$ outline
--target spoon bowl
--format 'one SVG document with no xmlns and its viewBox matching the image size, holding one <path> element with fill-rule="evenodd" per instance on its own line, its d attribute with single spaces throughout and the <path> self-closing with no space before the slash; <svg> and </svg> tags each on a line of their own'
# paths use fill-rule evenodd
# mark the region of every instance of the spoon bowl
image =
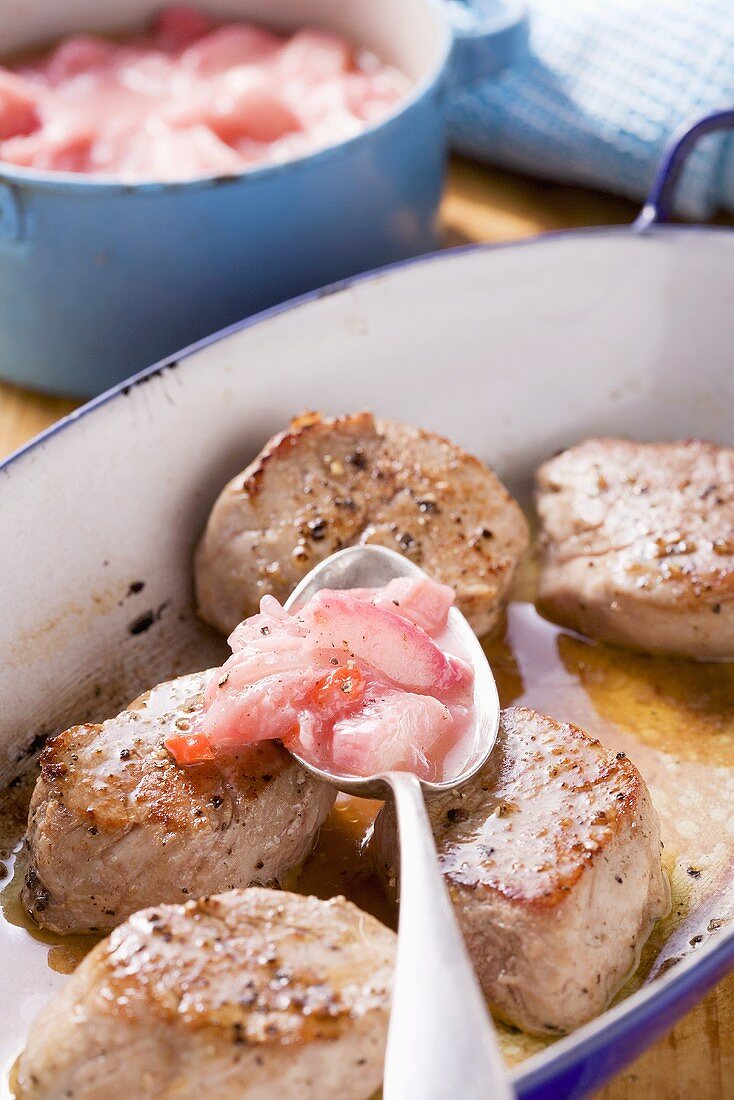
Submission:
<svg viewBox="0 0 734 1100">
<path fill-rule="evenodd" d="M 466 619 L 455 606 L 448 613 L 448 627 L 460 650 L 457 654 L 470 663 L 474 672 L 473 710 L 475 717 L 471 739 L 467 738 L 468 746 L 462 760 L 457 762 L 452 775 L 439 781 L 419 780 L 425 793 L 444 791 L 463 784 L 478 772 L 486 762 L 496 742 L 500 719 L 500 704 L 495 679 L 480 643 Z M 424 578 L 428 575 L 409 559 L 385 547 L 373 545 L 346 548 L 331 555 L 313 568 L 295 588 L 285 604 L 286 610 L 292 610 L 304 604 L 323 589 L 381 588 L 396 578 Z M 328 772 L 315 766 L 307 759 L 293 753 L 302 765 L 315 776 L 331 783 L 344 793 L 367 798 L 384 799 L 389 792 L 390 783 L 380 774 L 364 777 Z"/>
<path fill-rule="evenodd" d="M 494 1028 L 468 955 L 440 869 L 423 795 L 462 785 L 481 769 L 492 751 L 499 731 L 500 709 L 496 685 L 484 652 L 464 616 L 452 606 L 448 623 L 451 636 L 474 669 L 474 724 L 470 746 L 450 776 L 435 782 L 422 779 L 407 771 L 393 771 L 362 777 L 328 772 L 298 754 L 293 754 L 308 772 L 347 794 L 378 799 L 394 798 L 398 823 L 400 859 L 400 906 L 397 953 L 383 1087 L 383 1100 L 444 1100 L 452 1095 L 467 1100 L 509 1100 L 514 1094 L 502 1062 Z M 299 584 L 284 605 L 289 611 L 301 606 L 322 589 L 379 588 L 395 578 L 427 576 L 408 559 L 382 546 L 357 546 L 338 551 L 317 565 Z"/>
</svg>

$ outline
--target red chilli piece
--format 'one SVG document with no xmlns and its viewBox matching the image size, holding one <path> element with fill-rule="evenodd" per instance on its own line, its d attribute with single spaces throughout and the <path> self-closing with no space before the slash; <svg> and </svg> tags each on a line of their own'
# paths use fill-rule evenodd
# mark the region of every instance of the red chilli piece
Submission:
<svg viewBox="0 0 734 1100">
<path fill-rule="evenodd" d="M 209 737 L 205 733 L 195 732 L 170 735 L 165 739 L 164 746 L 174 759 L 177 764 L 184 766 L 202 763 L 214 760 L 215 756 Z"/>
<path fill-rule="evenodd" d="M 360 698 L 364 691 L 365 685 L 365 679 L 359 667 L 353 661 L 348 661 L 345 665 L 331 670 L 316 681 L 310 694 L 310 701 L 320 709 L 340 709 L 346 703 L 354 703 Z"/>
</svg>

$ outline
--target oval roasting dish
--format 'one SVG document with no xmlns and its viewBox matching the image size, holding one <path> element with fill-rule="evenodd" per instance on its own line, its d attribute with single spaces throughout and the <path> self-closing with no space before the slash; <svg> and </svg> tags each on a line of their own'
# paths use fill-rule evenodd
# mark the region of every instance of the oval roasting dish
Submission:
<svg viewBox="0 0 734 1100">
<path fill-rule="evenodd" d="M 528 245 L 466 249 L 388 269 L 278 308 L 208 339 L 98 398 L 13 456 L 0 469 L 0 553 L 3 562 L 0 637 L 4 659 L 0 683 L 0 772 L 6 781 L 16 773 L 36 735 L 103 714 L 166 675 L 205 665 L 222 652 L 222 644 L 197 623 L 191 607 L 191 552 L 217 490 L 290 415 L 306 407 L 335 412 L 364 407 L 439 431 L 490 462 L 511 488 L 526 499 L 533 470 L 545 456 L 590 434 L 609 434 L 656 440 L 698 435 L 734 446 L 732 346 L 734 339 L 734 235 L 724 230 L 653 228 L 637 234 L 616 230 L 554 235 Z M 733 867 L 723 865 L 716 878 L 718 930 L 653 981 L 587 1026 L 528 1059 L 514 1073 L 521 1098 L 577 1097 L 603 1082 L 673 1023 L 734 964 Z M 4 947 L 5 996 L 0 1011 L 2 1063 L 11 1063 L 41 1002 L 64 978 L 48 969 L 44 952 L 20 929 Z"/>
</svg>

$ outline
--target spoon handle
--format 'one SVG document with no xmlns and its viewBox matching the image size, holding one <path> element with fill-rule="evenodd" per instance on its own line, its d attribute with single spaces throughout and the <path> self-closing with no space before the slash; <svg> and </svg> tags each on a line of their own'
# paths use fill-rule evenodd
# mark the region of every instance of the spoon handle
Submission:
<svg viewBox="0 0 734 1100">
<path fill-rule="evenodd" d="M 507 1100 L 515 1096 L 503 1065 L 494 1028 L 459 929 L 441 872 L 420 784 L 412 774 L 392 772 L 384 777 L 392 789 L 396 805 L 400 853 L 400 908 L 397 955 L 383 1089 L 384 1100 Z"/>
</svg>

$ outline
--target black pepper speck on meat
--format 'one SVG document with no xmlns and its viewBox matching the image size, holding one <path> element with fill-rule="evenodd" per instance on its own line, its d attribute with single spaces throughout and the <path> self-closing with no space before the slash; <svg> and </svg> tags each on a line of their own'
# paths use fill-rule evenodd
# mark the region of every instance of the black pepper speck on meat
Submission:
<svg viewBox="0 0 734 1100">
<path fill-rule="evenodd" d="M 376 420 L 368 411 L 331 419 L 315 413 L 304 414 L 265 446 L 253 462 L 225 487 L 214 506 L 196 555 L 195 574 L 198 608 L 202 618 L 226 633 L 245 617 L 256 612 L 262 595 L 272 594 L 283 602 L 313 565 L 343 546 L 377 543 L 407 555 L 436 580 L 454 587 L 458 605 L 479 635 L 488 633 L 496 623 L 517 564 L 528 545 L 527 523 L 519 507 L 490 468 L 459 447 L 433 433 L 388 420 Z"/>
</svg>

